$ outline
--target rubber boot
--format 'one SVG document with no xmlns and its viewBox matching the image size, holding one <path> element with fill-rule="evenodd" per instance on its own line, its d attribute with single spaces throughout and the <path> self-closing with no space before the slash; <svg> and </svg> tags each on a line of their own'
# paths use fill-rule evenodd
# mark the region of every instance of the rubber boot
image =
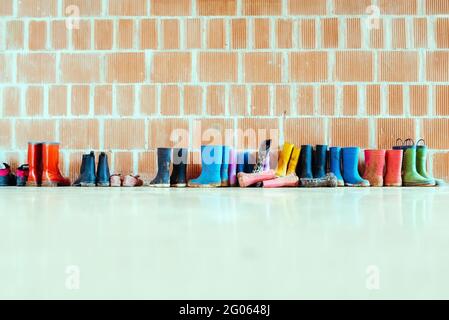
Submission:
<svg viewBox="0 0 449 320">
<path fill-rule="evenodd" d="M 295 173 L 291 174 L 289 174 L 283 177 L 278 177 L 275 179 L 263 181 L 263 188 L 271 188 L 292 187 L 297 187 L 299 183 L 299 179 Z"/>
<path fill-rule="evenodd" d="M 29 168 L 28 164 L 24 164 L 17 168 L 16 173 L 16 185 L 20 187 L 26 186 L 27 181 L 29 174 Z"/>
<path fill-rule="evenodd" d="M 3 167 L 5 168 L 0 169 L 0 185 L 1 187 L 14 186 L 16 185 L 16 177 L 12 174 L 10 166 L 6 163 L 3 163 Z"/>
<path fill-rule="evenodd" d="M 432 179 L 429 179 L 421 176 L 417 171 L 416 161 L 416 157 L 417 151 L 416 146 L 407 146 L 404 152 L 403 161 L 403 174 L 402 178 L 404 186 L 434 186 L 436 182 Z"/>
<path fill-rule="evenodd" d="M 436 183 L 434 178 L 430 176 L 427 172 L 427 158 L 428 150 L 427 146 L 423 145 L 418 145 L 420 141 L 424 141 L 422 139 L 421 140 L 417 142 L 416 151 L 416 166 L 418 174 L 432 182 L 433 185 L 437 184 Z"/>
<path fill-rule="evenodd" d="M 288 165 L 286 174 L 287 176 L 292 175 L 296 175 L 296 172 L 299 160 L 300 154 L 301 149 L 295 146 L 294 145 Z"/>
<path fill-rule="evenodd" d="M 201 187 L 205 188 L 220 187 L 221 185 L 221 168 L 223 157 L 223 146 L 209 146 L 201 146 L 201 154 L 202 168 L 200 176 L 198 178 L 189 180 L 188 185 L 190 187 Z"/>
<path fill-rule="evenodd" d="M 150 182 L 149 186 L 153 187 L 164 188 L 170 187 L 170 172 L 171 156 L 171 152 L 172 152 L 171 148 L 158 148 L 157 153 L 158 171 L 156 177 Z"/>
<path fill-rule="evenodd" d="M 315 150 L 313 154 L 313 174 L 314 178 L 321 178 L 325 176 L 326 174 L 327 152 L 328 145 L 317 145 Z"/>
<path fill-rule="evenodd" d="M 252 173 L 254 170 L 255 165 L 251 156 L 251 152 L 247 151 L 245 151 L 244 154 L 244 161 L 243 172 L 248 173 Z"/>
<path fill-rule="evenodd" d="M 222 184 L 220 185 L 223 187 L 228 187 L 229 185 L 229 173 L 230 153 L 230 147 L 228 146 L 222 146 L 223 150 L 222 152 L 222 156 L 221 173 L 220 172 Z"/>
<path fill-rule="evenodd" d="M 386 150 L 386 172 L 384 180 L 384 186 L 393 187 L 402 187 L 402 179 L 401 175 L 403 158 L 403 150 Z"/>
<path fill-rule="evenodd" d="M 187 186 L 186 176 L 187 168 L 188 154 L 188 150 L 184 148 L 174 148 L 173 151 L 173 169 L 172 173 L 170 177 L 170 186 L 172 187 L 183 188 Z"/>
<path fill-rule="evenodd" d="M 42 186 L 47 187 L 55 187 L 62 186 L 60 187 L 70 186 L 70 179 L 63 177 L 59 169 L 59 157 L 60 143 L 54 143 L 50 142 L 48 143 L 43 143 L 42 152 L 43 169 L 42 176 Z"/>
<path fill-rule="evenodd" d="M 386 156 L 385 150 L 365 150 L 365 170 L 363 178 L 369 181 L 371 186 L 376 187 L 382 187 L 384 184 L 383 178 L 385 163 L 385 154 Z"/>
<path fill-rule="evenodd" d="M 337 179 L 337 183 L 339 187 L 343 187 L 344 185 L 344 181 L 341 172 L 341 148 L 339 147 L 330 147 L 329 151 L 330 159 L 330 172 L 334 174 L 335 175 Z"/>
<path fill-rule="evenodd" d="M 110 185 L 110 173 L 107 154 L 103 152 L 101 152 L 98 160 L 97 171 L 96 182 L 97 186 L 102 187 L 109 187 Z"/>
<path fill-rule="evenodd" d="M 236 187 L 237 185 L 237 154 L 235 150 L 231 148 L 230 152 L 230 156 L 229 173 L 228 172 L 229 178 L 229 185 L 232 187 Z"/>
<path fill-rule="evenodd" d="M 42 154 L 43 144 L 40 142 L 29 142 L 28 145 L 28 156 L 27 154 L 29 169 L 29 174 L 27 182 L 27 186 L 41 186 L 42 182 L 42 169 L 43 171 Z"/>
<path fill-rule="evenodd" d="M 236 174 L 240 173 L 241 172 L 245 172 L 245 162 L 244 157 L 245 159 L 245 153 L 243 152 L 238 152 L 236 155 L 237 164 L 236 167 Z"/>
<path fill-rule="evenodd" d="M 312 153 L 313 149 L 311 145 L 305 145 L 301 146 L 299 165 L 297 168 L 297 175 L 300 179 L 303 178 L 313 178 L 312 167 Z"/>
<path fill-rule="evenodd" d="M 88 154 L 83 155 L 82 158 L 82 163 L 81 165 L 79 178 L 73 183 L 73 186 L 91 187 L 95 187 L 96 183 L 95 166 L 95 155 L 93 151 Z"/>
<path fill-rule="evenodd" d="M 355 187 L 369 187 L 370 185 L 369 181 L 362 179 L 358 171 L 358 160 L 360 151 L 360 147 L 348 147 L 342 149 L 343 169 L 343 176 L 346 186 Z"/>
<path fill-rule="evenodd" d="M 280 153 L 277 167 L 276 172 L 275 172 L 278 177 L 286 176 L 288 164 L 293 150 L 294 145 L 286 142 L 283 147 L 283 148 Z"/>
<path fill-rule="evenodd" d="M 264 170 L 267 168 L 267 162 L 269 163 L 270 150 L 271 144 L 271 140 L 265 140 L 261 145 L 258 152 L 257 157 L 257 162 L 254 168 L 252 173 L 243 173 L 241 172 L 237 174 L 238 181 L 240 187 L 246 187 L 254 185 L 258 186 L 262 186 L 260 183 L 265 180 L 275 178 L 274 171 L 269 169 L 269 164 L 268 166 L 268 170 Z"/>
<path fill-rule="evenodd" d="M 300 185 L 303 187 L 310 188 L 331 187 L 333 188 L 338 186 L 338 181 L 336 176 L 332 173 L 327 173 L 324 177 L 318 178 L 301 178 L 300 181 Z"/>
</svg>

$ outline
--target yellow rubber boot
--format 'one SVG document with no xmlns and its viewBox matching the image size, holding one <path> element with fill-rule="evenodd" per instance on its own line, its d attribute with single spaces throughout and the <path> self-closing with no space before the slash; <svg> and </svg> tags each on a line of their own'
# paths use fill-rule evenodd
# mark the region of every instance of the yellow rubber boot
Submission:
<svg viewBox="0 0 449 320">
<path fill-rule="evenodd" d="M 279 156 L 278 165 L 276 171 L 276 176 L 285 176 L 287 171 L 287 167 L 293 150 L 294 146 L 293 144 L 286 143 L 285 142 L 282 150 Z"/>
<path fill-rule="evenodd" d="M 299 160 L 300 152 L 300 148 L 299 148 L 295 146 L 294 145 L 288 165 L 287 170 L 287 175 L 294 174 L 296 174 L 296 168 Z"/>
</svg>

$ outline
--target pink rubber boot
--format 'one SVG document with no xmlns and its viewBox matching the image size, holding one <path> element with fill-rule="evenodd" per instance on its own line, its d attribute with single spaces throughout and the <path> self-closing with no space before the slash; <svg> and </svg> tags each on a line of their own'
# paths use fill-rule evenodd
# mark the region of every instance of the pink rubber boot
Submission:
<svg viewBox="0 0 449 320">
<path fill-rule="evenodd" d="M 259 182 L 263 182 L 263 181 L 275 179 L 276 177 L 274 170 L 268 170 L 270 171 L 266 171 L 254 173 L 244 173 L 240 172 L 237 176 L 239 182 L 239 186 L 244 188 L 255 184 Z"/>
<path fill-rule="evenodd" d="M 229 168 L 229 174 L 228 172 L 229 178 L 229 186 L 232 187 L 233 187 L 237 186 L 237 178 L 236 174 L 237 170 L 237 154 L 236 152 L 232 147 L 230 151 Z"/>
<path fill-rule="evenodd" d="M 299 184 L 299 179 L 295 174 L 291 174 L 286 176 L 277 178 L 272 180 L 268 180 L 263 182 L 263 187 L 266 188 L 271 188 L 292 187 L 297 187 Z"/>
</svg>

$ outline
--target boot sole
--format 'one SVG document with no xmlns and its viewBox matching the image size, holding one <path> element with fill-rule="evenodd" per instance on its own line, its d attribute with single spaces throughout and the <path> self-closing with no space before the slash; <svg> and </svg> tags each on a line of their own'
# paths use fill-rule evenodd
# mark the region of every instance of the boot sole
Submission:
<svg viewBox="0 0 449 320">
<path fill-rule="evenodd" d="M 221 187 L 221 182 L 213 184 L 188 184 L 188 187 L 193 188 L 216 188 Z"/>
<path fill-rule="evenodd" d="M 94 187 L 97 185 L 94 183 L 85 183 L 84 182 L 80 183 L 80 186 L 83 187 Z"/>
<path fill-rule="evenodd" d="M 436 185 L 434 184 L 424 184 L 408 183 L 404 183 L 403 186 L 406 187 L 433 187 Z"/>
<path fill-rule="evenodd" d="M 370 187 L 370 185 L 356 184 L 351 184 L 345 183 L 345 186 L 348 187 L 360 187 L 364 188 L 366 187 Z"/>
<path fill-rule="evenodd" d="M 179 188 L 183 188 L 187 187 L 187 184 L 183 183 L 185 184 L 174 184 L 170 185 L 170 187 Z"/>
<path fill-rule="evenodd" d="M 152 184 L 154 185 L 149 185 L 149 187 L 158 188 L 170 188 L 170 184 Z"/>
<path fill-rule="evenodd" d="M 26 185 L 28 187 L 40 187 L 40 185 L 35 182 L 27 182 Z"/>
<path fill-rule="evenodd" d="M 110 187 L 110 183 L 97 183 L 97 187 Z"/>
</svg>

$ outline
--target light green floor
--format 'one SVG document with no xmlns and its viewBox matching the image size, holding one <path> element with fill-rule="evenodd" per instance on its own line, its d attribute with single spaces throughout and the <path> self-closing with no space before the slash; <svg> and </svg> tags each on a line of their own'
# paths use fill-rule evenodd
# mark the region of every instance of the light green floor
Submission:
<svg viewBox="0 0 449 320">
<path fill-rule="evenodd" d="M 179 190 L 139 188 L 133 189 L 9 189 L 0 189 L 0 298 L 134 298 L 219 299 L 384 298 L 449 298 L 449 189 L 289 189 L 269 190 L 253 189 Z"/>
</svg>

